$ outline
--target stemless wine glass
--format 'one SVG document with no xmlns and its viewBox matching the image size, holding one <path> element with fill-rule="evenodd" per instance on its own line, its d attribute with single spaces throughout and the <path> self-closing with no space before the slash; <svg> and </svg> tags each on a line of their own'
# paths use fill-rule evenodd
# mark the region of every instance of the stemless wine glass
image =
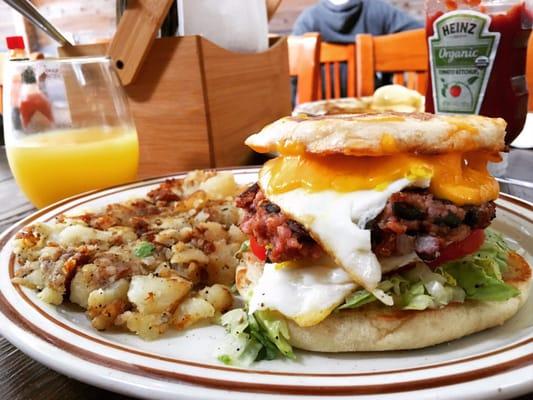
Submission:
<svg viewBox="0 0 533 400">
<path fill-rule="evenodd" d="M 40 208 L 66 197 L 86 191 L 110 186 L 136 179 L 139 154 L 137 135 L 124 92 L 108 58 L 102 57 L 81 57 L 79 58 L 51 59 L 32 61 L 12 61 L 6 64 L 4 78 L 4 112 L 5 142 L 9 164 L 15 178 L 22 190 L 34 205 Z"/>
</svg>

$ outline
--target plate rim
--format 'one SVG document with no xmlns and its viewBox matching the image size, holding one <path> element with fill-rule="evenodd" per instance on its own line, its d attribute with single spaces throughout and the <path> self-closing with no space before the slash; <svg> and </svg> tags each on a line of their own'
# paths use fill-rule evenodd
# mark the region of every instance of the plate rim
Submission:
<svg viewBox="0 0 533 400">
<path fill-rule="evenodd" d="M 321 391 L 331 394 L 346 394 L 391 393 L 439 387 L 493 376 L 512 370 L 517 370 L 529 365 L 533 360 L 533 352 L 523 356 L 495 366 L 471 371 L 467 374 L 460 373 L 465 379 L 457 380 L 457 376 L 453 374 L 431 379 L 432 385 L 428 386 L 403 387 L 407 384 L 416 384 L 416 380 L 388 384 L 370 385 L 376 390 L 369 390 L 369 386 L 343 386 L 337 385 L 327 388 L 321 388 Z M 155 177 L 148 178 L 124 184 L 80 194 L 60 201 L 33 213 L 5 230 L 0 236 L 0 250 L 8 243 L 20 228 L 40 217 L 51 213 L 55 210 L 70 203 L 75 203 L 59 212 L 65 212 L 72 208 L 82 206 L 81 200 L 91 201 L 128 190 L 140 188 L 161 182 L 166 179 L 183 177 L 187 172 L 182 172 Z M 253 373 L 257 374 L 303 376 L 307 377 L 322 376 L 329 378 L 377 375 L 383 375 L 420 370 L 467 362 L 473 359 L 477 359 L 504 352 L 533 342 L 533 336 L 502 348 L 437 364 L 432 364 L 400 370 L 388 370 L 380 372 L 371 372 L 355 374 L 326 374 L 298 373 L 288 374 L 284 372 L 253 370 L 204 364 L 192 362 L 197 367 L 243 373 Z M 205 382 L 196 375 L 192 376 L 171 376 L 191 383 L 203 385 L 218 389 L 243 390 L 247 392 L 265 391 L 270 392 L 292 394 L 311 394 L 310 389 L 314 392 L 317 387 L 307 387 L 286 385 L 256 384 L 208 378 Z M 533 204 L 517 197 L 501 193 L 501 199 L 526 210 L 526 216 L 506 207 L 505 209 L 533 223 Z M 21 316 L 0 290 L 0 311 L 6 316 L 5 309 L 10 309 L 16 318 L 7 318 L 20 328 L 24 329 L 24 320 L 31 325 L 31 321 L 23 318 L 23 325 L 19 325 Z M 218 171 L 229 171 L 239 174 L 257 173 L 258 167 L 242 167 L 240 168 L 222 168 Z M 61 349 L 48 336 L 42 337 L 33 330 L 29 330 L 35 337 Z M 36 307 L 46 318 L 54 318 L 41 309 Z M 66 351 L 73 356 L 80 359 L 79 353 Z M 120 350 L 132 352 L 133 348 L 124 347 Z M 25 297 L 21 288 L 16 286 L 16 290 Z M 14 263 L 14 257 L 11 253 L 9 264 Z M 90 361 L 94 365 L 101 365 L 97 361 Z M 155 375 L 156 380 L 166 376 Z M 148 356 L 164 357 L 153 353 Z M 185 364 L 190 362 L 173 359 Z M 133 371 L 118 369 L 126 373 Z M 428 382 L 423 378 L 419 383 Z M 110 341 L 101 339 L 108 345 Z M 52 219 L 56 215 L 49 215 Z M 528 384 L 533 385 L 533 380 Z"/>
</svg>

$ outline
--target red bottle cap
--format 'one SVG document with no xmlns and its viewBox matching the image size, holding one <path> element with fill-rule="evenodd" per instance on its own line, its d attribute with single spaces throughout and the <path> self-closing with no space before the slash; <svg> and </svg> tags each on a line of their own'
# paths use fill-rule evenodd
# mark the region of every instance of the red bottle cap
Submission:
<svg viewBox="0 0 533 400">
<path fill-rule="evenodd" d="M 6 37 L 7 48 L 10 50 L 21 49 L 25 49 L 24 41 L 22 36 L 9 36 L 11 37 Z"/>
</svg>

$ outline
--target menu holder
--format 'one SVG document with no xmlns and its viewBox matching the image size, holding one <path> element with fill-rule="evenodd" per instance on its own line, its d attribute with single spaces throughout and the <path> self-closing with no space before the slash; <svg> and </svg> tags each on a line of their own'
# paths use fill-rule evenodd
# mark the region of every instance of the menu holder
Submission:
<svg viewBox="0 0 533 400">
<path fill-rule="evenodd" d="M 138 46 L 133 45 L 136 36 L 132 26 L 136 26 L 132 19 L 145 19 L 146 15 L 138 7 L 125 11 L 113 40 L 109 45 L 103 43 L 59 48 L 60 56 L 74 56 L 109 55 L 114 61 L 126 92 L 139 136 L 140 148 L 139 178 L 198 168 L 207 168 L 242 165 L 250 160 L 251 152 L 243 143 L 244 139 L 267 124 L 291 112 L 287 42 L 285 38 L 275 38 L 267 51 L 260 53 L 236 53 L 222 48 L 199 36 L 172 37 L 138 42 Z M 143 28 L 143 36 L 149 32 L 154 38 L 161 21 L 159 14 L 164 15 L 168 10 L 166 0 L 158 2 L 162 8 L 155 10 L 152 2 L 148 11 L 151 29 Z M 149 0 L 141 0 L 137 3 L 143 4 Z"/>
</svg>

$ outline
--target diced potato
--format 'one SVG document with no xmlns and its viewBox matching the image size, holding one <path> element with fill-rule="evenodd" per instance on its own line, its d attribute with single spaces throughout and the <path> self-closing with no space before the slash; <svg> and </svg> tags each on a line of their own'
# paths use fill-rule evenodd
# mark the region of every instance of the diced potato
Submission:
<svg viewBox="0 0 533 400">
<path fill-rule="evenodd" d="M 108 329 L 113 326 L 116 318 L 125 311 L 128 305 L 127 293 L 129 286 L 129 282 L 125 279 L 120 279 L 109 286 L 105 288 L 100 288 L 92 291 L 89 296 L 88 301 L 88 314 L 91 319 L 91 323 L 94 328 L 100 330 Z"/>
<path fill-rule="evenodd" d="M 189 226 L 190 229 L 190 227 L 187 221 L 187 219 L 181 216 L 180 217 L 174 216 L 170 216 L 172 217 L 164 217 L 160 218 L 161 224 L 159 225 L 160 229 L 175 229 L 180 230 L 185 227 Z"/>
<path fill-rule="evenodd" d="M 194 261 L 203 264 L 209 263 L 209 257 L 203 252 L 201 250 L 186 244 L 180 242 L 172 247 L 174 253 L 171 258 L 171 263 L 176 264 L 180 264 L 189 263 Z"/>
<path fill-rule="evenodd" d="M 222 225 L 216 222 L 205 222 L 198 225 L 200 229 L 204 230 L 204 236 L 207 241 L 213 242 L 219 240 L 226 239 L 228 235 L 226 231 Z"/>
<path fill-rule="evenodd" d="M 179 330 L 184 329 L 203 319 L 210 318 L 215 315 L 215 309 L 209 302 L 202 298 L 198 297 L 190 297 L 181 302 L 173 315 L 172 322 L 175 328 Z"/>
<path fill-rule="evenodd" d="M 119 316 L 116 320 L 116 324 L 119 325 L 125 324 L 130 331 L 134 332 L 144 339 L 148 340 L 152 340 L 156 339 L 168 329 L 169 327 L 170 314 L 166 313 L 160 314 L 141 314 L 137 312 L 131 312 L 127 311 Z"/>
<path fill-rule="evenodd" d="M 36 269 L 27 275 L 23 277 L 16 277 L 12 279 L 12 283 L 20 284 L 29 288 L 34 289 L 43 289 L 44 285 L 45 285 L 44 280 L 43 273 L 41 269 Z"/>
<path fill-rule="evenodd" d="M 115 227 L 111 227 L 107 230 L 110 232 L 115 236 L 121 236 L 125 243 L 126 242 L 131 242 L 137 240 L 137 235 L 133 229 L 134 228 L 122 226 L 113 226 Z"/>
<path fill-rule="evenodd" d="M 208 276 L 208 284 L 218 283 L 230 285 L 235 281 L 235 271 L 238 261 L 235 256 L 240 247 L 240 243 L 232 243 L 228 244 L 225 240 L 221 240 L 214 243 L 215 247 L 215 251 L 209 255 L 209 263 L 207 268 Z"/>
<path fill-rule="evenodd" d="M 206 287 L 199 292 L 199 294 L 202 298 L 210 303 L 214 307 L 215 311 L 222 313 L 230 309 L 233 303 L 233 297 L 228 287 L 218 284 L 216 284 L 209 287 Z"/>
<path fill-rule="evenodd" d="M 47 303 L 55 305 L 59 305 L 62 303 L 63 299 L 63 294 L 56 290 L 49 287 L 45 287 L 38 295 L 38 298 Z"/>
<path fill-rule="evenodd" d="M 161 313 L 168 310 L 173 311 L 175 305 L 190 291 L 192 284 L 188 281 L 179 277 L 164 278 L 156 277 L 152 275 L 142 276 L 137 275 L 132 278 L 127 295 L 129 300 L 136 306 L 138 311 L 143 314 Z"/>
<path fill-rule="evenodd" d="M 92 276 L 97 269 L 97 266 L 93 264 L 87 264 L 78 269 L 74 277 L 71 282 L 70 287 L 70 301 L 81 306 L 86 309 L 88 306 L 88 298 L 91 292 L 97 288 L 96 284 L 92 281 Z"/>
<path fill-rule="evenodd" d="M 168 264 L 166 263 L 162 263 L 155 269 L 154 274 L 155 275 L 162 278 L 166 278 L 179 277 L 189 280 L 188 278 L 184 276 L 179 274 L 175 269 L 170 268 Z"/>
<path fill-rule="evenodd" d="M 202 170 L 195 170 L 188 173 L 183 182 L 182 191 L 184 196 L 188 196 L 199 189 L 200 185 L 207 180 L 216 174 L 216 171 Z"/>
<path fill-rule="evenodd" d="M 17 239 L 15 239 L 13 251 L 16 255 L 24 259 L 35 260 L 39 258 L 40 254 L 39 250 L 45 246 L 49 238 L 54 232 L 52 226 L 48 224 L 40 222 L 38 222 L 30 226 L 25 228 L 17 235 Z"/>
<path fill-rule="evenodd" d="M 59 247 L 52 247 L 48 246 L 43 248 L 42 248 L 40 252 L 40 260 L 51 260 L 56 261 L 59 257 L 61 254 L 61 248 Z"/>
<path fill-rule="evenodd" d="M 237 226 L 235 225 L 231 225 L 228 231 L 228 234 L 231 242 L 236 242 L 240 244 L 240 243 L 244 242 L 247 238 L 246 234 Z"/>
<path fill-rule="evenodd" d="M 92 228 L 81 225 L 71 225 L 62 230 L 58 237 L 58 241 L 61 245 L 66 246 L 74 246 L 94 240 L 102 241 L 106 241 L 112 236 L 110 232 L 97 230 Z"/>
<path fill-rule="evenodd" d="M 204 207 L 208 200 L 207 194 L 203 191 L 199 190 L 191 194 L 183 200 L 178 202 L 173 209 L 177 212 L 185 212 L 194 213 L 189 215 L 194 215 L 195 210 L 199 210 Z"/>
<path fill-rule="evenodd" d="M 126 300 L 128 299 L 127 295 L 129 287 L 129 282 L 125 279 L 120 279 L 109 286 L 105 288 L 101 288 L 94 290 L 89 294 L 88 299 L 88 309 L 89 311 L 104 307 L 104 306 L 109 304 L 118 299 L 122 300 Z"/>
<path fill-rule="evenodd" d="M 204 265 L 199 264 L 196 262 L 191 262 L 187 264 L 179 264 L 175 266 L 175 270 L 178 275 L 190 281 L 195 284 L 201 282 L 205 277 L 206 269 Z"/>
<path fill-rule="evenodd" d="M 193 234 L 193 230 L 191 226 L 186 226 L 182 228 L 181 228 L 179 232 L 181 242 L 182 241 L 186 241 L 190 240 Z"/>
<path fill-rule="evenodd" d="M 116 318 L 126 310 L 129 303 L 122 299 L 116 299 L 98 309 L 94 310 L 94 312 L 89 311 L 89 316 L 91 319 L 91 323 L 94 328 L 98 330 L 104 330 L 110 328 L 115 325 Z"/>
<path fill-rule="evenodd" d="M 167 246 L 171 246 L 175 244 L 177 242 L 181 240 L 181 236 L 180 233 L 181 232 L 176 229 L 165 229 L 155 235 L 154 241 L 163 245 Z"/>
<path fill-rule="evenodd" d="M 200 184 L 200 189 L 205 191 L 208 194 L 209 198 L 216 199 L 223 199 L 237 194 L 238 188 L 234 178 L 233 174 L 226 172 L 219 172 L 214 176 L 208 179 L 204 182 Z"/>
<path fill-rule="evenodd" d="M 222 204 L 209 207 L 210 220 L 215 221 L 224 225 L 224 226 L 237 225 L 242 218 L 244 211 L 231 204 Z"/>
</svg>

